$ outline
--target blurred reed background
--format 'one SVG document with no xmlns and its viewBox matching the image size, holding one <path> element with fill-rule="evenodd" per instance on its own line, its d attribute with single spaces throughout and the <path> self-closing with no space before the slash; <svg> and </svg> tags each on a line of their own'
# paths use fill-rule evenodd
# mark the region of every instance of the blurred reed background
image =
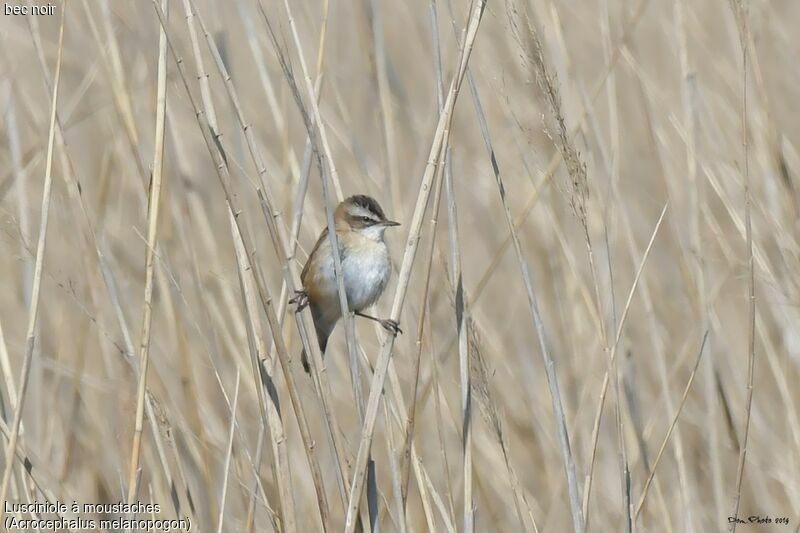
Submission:
<svg viewBox="0 0 800 533">
<path fill-rule="evenodd" d="M 799 120 L 800 84 L 794 72 L 800 4 L 791 0 L 765 1 L 538 0 L 470 1 L 184 0 L 154 2 L 58 1 L 54 16 L 0 16 L 0 345 L 3 495 L 8 501 L 158 502 L 161 517 L 189 517 L 196 531 L 337 531 L 346 527 L 390 531 L 717 531 L 727 529 L 729 515 L 787 517 L 796 532 L 800 508 L 800 393 Z M 300 364 L 301 328 L 310 318 L 287 305 L 301 268 L 326 219 L 326 207 L 355 192 L 373 195 L 402 227 L 386 235 L 396 268 L 376 314 L 398 318 L 404 331 L 393 343 L 377 325 L 358 320 L 355 366 L 341 325 L 334 332 L 323 371 L 307 377 Z"/>
</svg>

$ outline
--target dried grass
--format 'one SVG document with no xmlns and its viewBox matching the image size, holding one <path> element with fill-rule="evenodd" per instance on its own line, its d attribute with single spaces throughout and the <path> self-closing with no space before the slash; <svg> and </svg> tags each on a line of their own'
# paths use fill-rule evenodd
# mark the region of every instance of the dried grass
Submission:
<svg viewBox="0 0 800 533">
<path fill-rule="evenodd" d="M 800 87 L 790 75 L 798 42 L 789 22 L 800 17 L 796 3 L 706 3 L 506 1 L 329 2 L 183 0 L 167 2 L 83 2 L 56 2 L 58 17 L 0 17 L 0 468 L 0 499 L 11 501 L 158 502 L 160 518 L 190 518 L 195 530 L 238 531 L 595 531 L 714 531 L 730 528 L 729 515 L 787 517 L 795 529 L 800 505 L 796 475 L 800 453 L 800 300 L 799 189 L 800 133 L 792 103 L 800 100 Z M 372 194 L 402 226 L 387 235 L 397 271 L 375 314 L 400 320 L 406 335 L 394 338 L 373 324 L 351 319 L 335 331 L 323 362 L 308 310 L 295 314 L 288 304 L 307 253 L 340 197 L 356 193 Z M 301 348 L 311 354 L 312 377 L 300 369 Z"/>
</svg>

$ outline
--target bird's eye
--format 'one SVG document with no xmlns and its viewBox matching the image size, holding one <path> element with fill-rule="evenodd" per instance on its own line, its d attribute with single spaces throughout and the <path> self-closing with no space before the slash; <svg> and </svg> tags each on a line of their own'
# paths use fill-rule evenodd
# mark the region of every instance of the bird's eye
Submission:
<svg viewBox="0 0 800 533">
<path fill-rule="evenodd" d="M 363 222 L 367 223 L 371 222 L 371 219 L 367 216 L 363 216 L 361 217 L 360 217 Z"/>
</svg>

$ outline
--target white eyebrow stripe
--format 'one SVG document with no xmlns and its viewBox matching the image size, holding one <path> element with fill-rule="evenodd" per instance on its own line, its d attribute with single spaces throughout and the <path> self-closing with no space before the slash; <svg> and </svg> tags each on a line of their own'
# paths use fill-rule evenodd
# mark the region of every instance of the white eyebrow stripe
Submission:
<svg viewBox="0 0 800 533">
<path fill-rule="evenodd" d="M 359 205 L 355 205 L 353 209 L 350 210 L 350 215 L 358 217 L 364 216 L 368 217 L 373 220 L 378 220 L 379 218 L 376 214 L 367 209 L 366 209 Z"/>
</svg>

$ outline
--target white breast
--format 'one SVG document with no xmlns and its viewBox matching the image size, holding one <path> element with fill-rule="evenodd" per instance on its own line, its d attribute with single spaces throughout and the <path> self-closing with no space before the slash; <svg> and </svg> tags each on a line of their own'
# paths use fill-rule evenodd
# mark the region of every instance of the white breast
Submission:
<svg viewBox="0 0 800 533">
<path fill-rule="evenodd" d="M 370 238 L 359 238 L 356 242 L 352 242 L 342 259 L 342 265 L 346 295 L 351 310 L 362 310 L 375 303 L 387 285 L 391 272 L 391 263 L 387 247 L 383 240 L 374 240 Z M 334 271 L 333 259 L 328 242 L 324 242 L 318 251 L 319 267 L 315 271 L 313 282 L 318 289 L 317 296 L 321 301 L 320 307 L 326 309 L 329 314 L 329 319 L 335 321 L 340 317 L 337 287 Z"/>
<path fill-rule="evenodd" d="M 385 289 L 391 273 L 391 264 L 387 248 L 384 242 L 371 241 L 361 246 L 351 248 L 344 258 L 342 263 L 345 289 L 351 310 L 361 310 L 373 304 Z"/>
</svg>

